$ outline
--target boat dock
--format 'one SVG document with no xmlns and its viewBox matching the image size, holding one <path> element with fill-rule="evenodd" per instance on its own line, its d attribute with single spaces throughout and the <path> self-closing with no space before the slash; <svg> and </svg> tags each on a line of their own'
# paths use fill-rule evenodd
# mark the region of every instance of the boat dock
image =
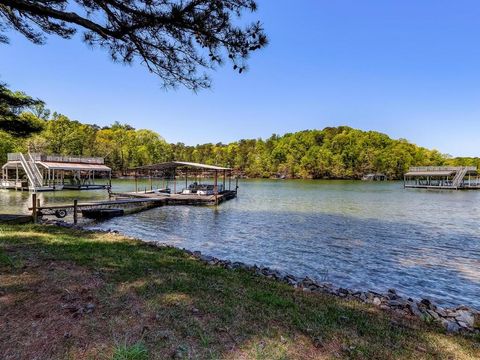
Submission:
<svg viewBox="0 0 480 360">
<path fill-rule="evenodd" d="M 412 167 L 404 176 L 404 188 L 411 188 L 433 189 L 446 190 L 480 190 L 480 177 L 476 166 L 447 167 L 449 166 L 438 167 L 428 166 L 426 167 Z"/>
<path fill-rule="evenodd" d="M 209 196 L 190 194 L 166 194 L 150 192 L 144 193 L 112 193 L 113 200 L 79 203 L 75 200 L 73 204 L 42 206 L 37 202 L 35 194 L 32 195 L 35 206 L 32 205 L 29 209 L 32 213 L 34 218 L 52 215 L 58 218 L 63 218 L 69 214 L 73 214 L 75 224 L 79 213 L 86 217 L 93 218 L 109 218 L 115 216 L 120 216 L 134 213 L 162 206 L 176 206 L 180 205 L 201 206 L 217 205 L 221 203 L 232 199 L 236 197 L 237 191 L 225 191 L 216 195 L 209 195 Z M 117 210 L 113 213 L 111 210 Z"/>
<path fill-rule="evenodd" d="M 9 153 L 7 156 L 7 162 L 2 167 L 2 177 L 0 183 L 0 188 L 35 192 L 46 191 L 73 190 L 88 190 L 107 189 L 111 187 L 111 168 L 105 165 L 103 158 L 92 157 L 74 156 L 47 155 L 36 153 Z"/>
<path fill-rule="evenodd" d="M 147 175 L 150 180 L 151 190 L 138 191 L 137 181 L 135 181 L 135 192 L 128 192 L 114 193 L 109 190 L 110 200 L 103 201 L 79 203 L 76 199 L 73 204 L 44 206 L 37 201 L 36 194 L 32 194 L 32 205 L 29 209 L 32 213 L 34 219 L 40 216 L 53 215 L 60 219 L 72 213 L 76 224 L 78 214 L 81 213 L 83 217 L 94 218 L 107 218 L 142 211 L 162 206 L 188 205 L 193 206 L 218 205 L 226 201 L 236 198 L 238 187 L 238 179 L 237 178 L 232 191 L 231 169 L 210 165 L 181 162 L 168 162 L 134 169 L 135 173 L 135 180 Z M 153 189 L 153 177 L 162 179 L 167 186 L 160 189 Z M 204 183 L 209 176 L 213 176 L 213 184 Z M 222 183 L 219 183 L 219 171 L 222 175 Z M 177 183 L 177 178 L 180 173 L 182 180 Z M 228 175 L 228 190 L 226 189 Z M 173 193 L 169 187 L 173 186 Z"/>
</svg>

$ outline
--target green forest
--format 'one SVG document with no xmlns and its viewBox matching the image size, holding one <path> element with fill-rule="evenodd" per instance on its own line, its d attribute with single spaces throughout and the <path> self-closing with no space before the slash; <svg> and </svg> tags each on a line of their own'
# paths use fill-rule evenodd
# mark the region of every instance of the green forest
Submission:
<svg viewBox="0 0 480 360">
<path fill-rule="evenodd" d="M 136 129 L 129 125 L 117 123 L 103 127 L 72 120 L 64 115 L 49 111 L 41 101 L 34 100 L 22 93 L 3 89 L 22 105 L 1 110 L 3 115 L 0 120 L 0 160 L 5 163 L 8 152 L 37 152 L 49 154 L 95 156 L 103 157 L 118 175 L 135 166 L 174 160 L 197 162 L 231 167 L 246 177 L 276 177 L 318 179 L 326 178 L 337 179 L 357 179 L 368 173 L 375 172 L 385 173 L 390 179 L 400 179 L 410 166 L 445 165 L 475 165 L 480 167 L 480 158 L 453 158 L 438 151 L 417 146 L 403 139 L 395 140 L 384 134 L 373 131 L 362 131 L 345 126 L 329 127 L 319 130 L 308 130 L 280 135 L 273 135 L 267 139 L 244 139 L 227 144 L 220 143 L 189 146 L 182 143 L 170 144 L 156 132 L 144 129 Z"/>
</svg>

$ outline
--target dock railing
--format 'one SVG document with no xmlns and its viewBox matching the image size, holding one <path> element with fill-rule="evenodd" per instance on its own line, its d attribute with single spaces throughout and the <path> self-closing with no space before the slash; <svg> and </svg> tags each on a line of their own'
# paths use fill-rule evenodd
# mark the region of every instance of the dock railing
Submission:
<svg viewBox="0 0 480 360">
<path fill-rule="evenodd" d="M 38 153 L 31 153 L 32 160 L 35 161 L 52 162 L 75 163 L 98 164 L 104 164 L 104 159 L 100 157 L 71 156 L 53 155 L 46 155 Z M 21 161 L 21 153 L 8 153 L 7 157 L 8 161 Z"/>
<path fill-rule="evenodd" d="M 467 171 L 477 171 L 477 167 L 475 166 L 424 166 L 420 167 L 410 167 L 409 171 L 412 172 L 416 172 L 435 171 L 458 171 L 464 169 Z"/>
</svg>

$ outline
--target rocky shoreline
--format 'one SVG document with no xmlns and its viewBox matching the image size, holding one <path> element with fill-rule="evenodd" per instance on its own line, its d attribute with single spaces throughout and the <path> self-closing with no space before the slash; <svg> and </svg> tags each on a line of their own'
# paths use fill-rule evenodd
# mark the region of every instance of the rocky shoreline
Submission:
<svg viewBox="0 0 480 360">
<path fill-rule="evenodd" d="M 358 301 L 376 306 L 383 310 L 392 311 L 401 316 L 418 318 L 424 321 L 437 323 L 450 333 L 471 333 L 480 334 L 480 311 L 463 305 L 453 308 L 443 308 L 428 299 L 415 300 L 409 297 L 403 297 L 397 293 L 395 289 L 390 289 L 384 294 L 371 291 L 357 291 L 340 287 L 336 287 L 329 283 L 318 282 L 308 277 L 302 278 L 265 267 L 226 260 L 203 254 L 199 251 L 193 251 L 182 248 L 179 249 L 210 266 L 218 266 L 232 270 L 239 269 L 250 271 L 258 276 L 266 277 L 284 283 L 308 293 L 314 293 L 329 294 L 341 298 Z M 85 229 L 80 226 L 76 226 L 60 221 L 47 221 L 46 224 L 72 228 Z M 163 248 L 167 247 L 177 248 L 167 244 L 152 242 L 129 237 L 134 240 L 140 241 L 154 247 Z M 119 233 L 116 231 L 110 231 L 94 230 L 100 232 L 108 232 Z"/>
<path fill-rule="evenodd" d="M 313 280 L 308 277 L 301 278 L 265 267 L 260 267 L 256 265 L 251 266 L 241 262 L 234 262 L 227 260 L 222 260 L 211 256 L 205 255 L 198 251 L 191 251 L 183 248 L 182 250 L 208 265 L 219 266 L 228 269 L 240 269 L 251 271 L 257 275 L 273 279 L 277 281 L 281 281 L 305 292 L 328 294 L 350 300 L 357 300 L 365 303 L 372 304 L 383 310 L 390 310 L 402 316 L 413 316 L 421 319 L 425 321 L 431 321 L 442 325 L 447 332 L 456 333 L 462 332 L 475 333 L 480 333 L 480 312 L 474 309 L 465 306 L 461 306 L 454 308 L 442 308 L 426 298 L 419 301 L 401 296 L 393 289 L 389 289 L 386 294 L 382 294 L 372 291 L 356 291 L 339 287 L 338 289 L 329 283 L 320 283 Z M 168 246 L 170 245 L 150 243 L 154 246 Z"/>
</svg>

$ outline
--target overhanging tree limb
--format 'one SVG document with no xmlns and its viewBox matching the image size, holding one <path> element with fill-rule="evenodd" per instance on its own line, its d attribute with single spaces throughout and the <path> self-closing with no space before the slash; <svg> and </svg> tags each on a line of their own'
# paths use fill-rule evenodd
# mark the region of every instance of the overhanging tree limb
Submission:
<svg viewBox="0 0 480 360">
<path fill-rule="evenodd" d="M 149 70 L 159 76 L 166 87 L 175 87 L 178 83 L 194 90 L 211 86 L 209 78 L 204 70 L 214 69 L 227 58 L 232 64 L 233 68 L 241 73 L 246 67 L 246 61 L 250 53 L 267 45 L 267 38 L 260 23 L 253 23 L 249 25 L 236 25 L 233 20 L 240 17 L 243 11 L 256 11 L 255 0 L 62 0 L 0 0 L 0 25 L 8 26 L 20 32 L 33 42 L 40 44 L 44 42 L 44 34 L 55 34 L 68 39 L 80 28 L 85 30 L 84 39 L 88 44 L 101 47 L 108 50 L 113 60 L 131 64 L 135 60 L 144 63 Z"/>
<path fill-rule="evenodd" d="M 14 92 L 8 89 L 5 83 L 0 83 L 0 131 L 4 131 L 13 135 L 23 137 L 41 131 L 42 127 L 41 122 L 20 116 L 20 114 L 23 110 L 44 104 L 41 100 L 33 98 L 21 92 Z"/>
</svg>

